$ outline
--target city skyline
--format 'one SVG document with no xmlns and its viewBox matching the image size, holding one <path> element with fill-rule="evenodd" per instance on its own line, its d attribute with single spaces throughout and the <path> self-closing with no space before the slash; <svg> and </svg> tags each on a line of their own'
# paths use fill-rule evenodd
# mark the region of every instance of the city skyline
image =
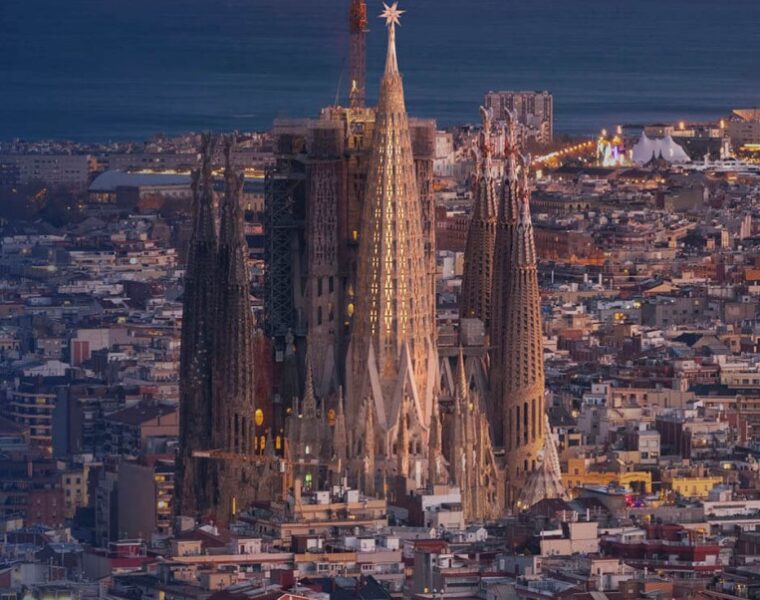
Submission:
<svg viewBox="0 0 760 600">
<path fill-rule="evenodd" d="M 20 54 L 31 60 L 6 79 L 30 111 L 7 114 L 16 128 L 51 125 L 29 116 L 37 109 L 51 115 L 75 98 L 51 92 L 61 82 L 87 99 L 55 123 L 85 136 L 97 128 L 155 123 L 180 130 L 128 142 L 4 140 L 0 131 L 0 594 L 1 600 L 536 600 L 758 600 L 760 596 L 760 109 L 736 101 L 736 90 L 755 85 L 747 55 L 725 63 L 750 23 L 702 0 L 691 3 L 707 12 L 673 10 L 678 1 L 599 7 L 594 0 L 506 2 L 340 0 L 294 6 L 294 0 L 225 0 L 209 12 L 207 0 L 186 0 L 170 15 L 169 0 L 111 5 L 93 0 L 68 0 L 87 9 L 29 37 L 10 35 L 16 57 L 0 57 L 0 77 Z M 571 136 L 558 124 L 567 113 L 603 119 L 613 99 L 627 120 Z M 69 64 L 82 49 L 88 57 L 74 71 L 34 79 L 52 64 L 39 53 L 52 33 L 67 38 L 52 61 Z M 272 97 L 255 118 L 270 119 L 258 132 L 233 128 L 229 107 Z M 689 90 L 696 90 L 678 118 L 659 119 Z M 196 104 L 200 133 L 185 128 L 188 102 Z M 444 117 L 460 102 L 464 122 L 453 126 Z M 383 71 L 376 72 L 376 38 L 383 37 Z M 482 84 L 507 71 L 509 83 Z M 712 51 L 695 54 L 707 34 Z M 541 85 L 522 85 L 530 72 Z"/>
<path fill-rule="evenodd" d="M 82 0 L 69 0 L 66 14 L 58 13 L 63 3 L 53 3 L 43 12 L 14 0 L 7 0 L 0 21 L 0 75 L 6 91 L 0 101 L 0 138 L 74 138 L 87 141 L 143 138 L 159 132 L 265 130 L 275 116 L 315 116 L 317 109 L 338 99 L 347 105 L 348 47 L 342 4 L 295 6 L 293 2 L 227 2 L 211 10 L 204 0 L 185 3 L 183 12 L 159 5 L 146 12 L 140 1 L 113 10 Z M 744 19 L 731 19 L 731 27 L 711 29 L 709 24 L 729 18 L 715 2 L 640 2 L 626 7 L 587 0 L 559 4 L 546 0 L 528 5 L 480 0 L 458 23 L 454 2 L 417 1 L 406 25 L 410 41 L 404 51 L 411 115 L 435 117 L 444 126 L 478 121 L 471 107 L 490 89 L 550 89 L 557 98 L 557 129 L 561 132 L 590 134 L 621 123 L 717 118 L 730 106 L 754 106 L 760 102 L 760 76 L 752 60 L 752 15 L 760 9 L 753 1 L 737 2 Z M 371 24 L 368 39 L 368 96 L 376 100 L 383 55 L 380 22 Z M 371 22 L 383 3 L 370 3 Z M 99 53 L 89 52 L 90 44 L 99 46 Z"/>
</svg>

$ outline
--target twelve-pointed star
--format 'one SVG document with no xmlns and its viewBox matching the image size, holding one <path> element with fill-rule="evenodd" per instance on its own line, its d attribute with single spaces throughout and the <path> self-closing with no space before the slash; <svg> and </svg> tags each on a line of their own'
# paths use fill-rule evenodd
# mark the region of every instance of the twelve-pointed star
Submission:
<svg viewBox="0 0 760 600">
<path fill-rule="evenodd" d="M 391 27 L 396 25 L 400 26 L 400 16 L 407 11 L 398 9 L 398 2 L 395 2 L 390 6 L 384 3 L 383 2 L 384 9 L 379 18 L 385 18 L 387 27 Z"/>
</svg>

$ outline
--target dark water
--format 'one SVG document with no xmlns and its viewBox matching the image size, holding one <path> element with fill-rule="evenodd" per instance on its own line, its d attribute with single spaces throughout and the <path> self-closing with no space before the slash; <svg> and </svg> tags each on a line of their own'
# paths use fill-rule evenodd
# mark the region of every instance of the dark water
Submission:
<svg viewBox="0 0 760 600">
<path fill-rule="evenodd" d="M 155 133 L 207 129 L 267 129 L 274 117 L 311 115 L 345 89 L 347 42 L 345 28 L 347 0 L 0 0 L 0 138 L 62 137 L 88 140 L 139 138 Z M 407 0 L 401 5 L 408 10 L 399 33 L 399 52 L 410 112 L 449 124 L 477 120 L 477 107 L 487 89 L 545 88 L 555 92 L 556 129 L 571 132 L 590 132 L 609 125 L 668 119 L 714 118 L 736 105 L 760 105 L 760 0 Z M 369 41 L 369 94 L 375 97 L 385 41 L 378 0 L 368 0 L 372 17 Z"/>
</svg>

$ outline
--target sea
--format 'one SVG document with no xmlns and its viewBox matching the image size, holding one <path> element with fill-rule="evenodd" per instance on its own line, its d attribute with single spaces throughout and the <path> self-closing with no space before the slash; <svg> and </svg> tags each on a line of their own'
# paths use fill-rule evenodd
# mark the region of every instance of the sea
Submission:
<svg viewBox="0 0 760 600">
<path fill-rule="evenodd" d="M 275 118 L 315 116 L 323 105 L 346 101 L 348 41 L 346 0 L 0 0 L 0 139 L 140 140 L 158 133 L 268 129 Z M 662 121 L 716 119 L 736 107 L 760 106 L 760 0 L 402 0 L 399 7 L 406 10 L 397 36 L 400 67 L 403 72 L 409 113 L 437 119 L 441 127 L 477 121 L 484 92 L 505 89 L 549 89 L 555 96 L 555 131 L 585 135 L 620 124 L 632 125 Z M 370 19 L 368 38 L 368 96 L 375 99 L 384 58 L 385 29 L 378 16 L 383 2 L 368 0 Z"/>
</svg>

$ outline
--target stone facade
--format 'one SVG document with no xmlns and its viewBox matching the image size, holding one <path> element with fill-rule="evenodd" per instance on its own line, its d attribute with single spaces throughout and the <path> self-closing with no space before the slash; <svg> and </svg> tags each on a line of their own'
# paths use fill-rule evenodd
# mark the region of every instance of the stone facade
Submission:
<svg viewBox="0 0 760 600">
<path fill-rule="evenodd" d="M 211 506 L 210 471 L 208 462 L 193 458 L 192 452 L 211 448 L 212 420 L 212 369 L 214 320 L 217 243 L 211 177 L 213 142 L 210 137 L 204 137 L 201 152 L 201 168 L 193 173 L 193 191 L 194 203 L 193 230 L 188 254 L 184 288 L 180 367 L 180 447 L 177 466 L 177 506 L 180 514 L 193 515 L 207 511 Z"/>
<path fill-rule="evenodd" d="M 475 195 L 473 212 L 468 231 L 465 252 L 465 263 L 460 300 L 460 318 L 478 318 L 488 327 L 490 323 L 491 311 L 491 291 L 493 275 L 494 251 L 498 208 L 497 201 L 496 182 L 492 172 L 490 135 L 491 131 L 490 113 L 481 107 L 483 130 L 480 138 L 478 168 L 476 175 Z"/>
<path fill-rule="evenodd" d="M 491 372 L 493 391 L 491 402 L 491 422 L 498 446 L 504 447 L 507 482 L 507 506 L 514 506 L 527 476 L 539 465 L 539 454 L 544 445 L 544 369 L 540 298 L 534 237 L 530 209 L 530 194 L 529 177 L 530 157 L 520 154 L 515 119 L 511 119 L 507 139 L 507 166 L 500 208 L 495 246 L 495 267 L 492 296 L 494 300 L 492 329 L 493 356 Z"/>
<path fill-rule="evenodd" d="M 395 44 L 395 27 L 391 23 L 385 73 L 382 80 L 372 148 L 367 174 L 367 184 L 360 234 L 356 284 L 357 298 L 347 358 L 347 415 L 354 477 L 362 476 L 370 488 L 375 489 L 390 478 L 404 480 L 417 487 L 423 486 L 427 477 L 428 439 L 436 382 L 437 363 L 434 333 L 435 326 L 432 282 L 425 250 L 428 239 L 422 230 L 422 216 L 408 120 L 404 103 L 403 86 L 397 63 Z"/>
<path fill-rule="evenodd" d="M 243 176 L 234 172 L 230 163 L 232 139 L 225 139 L 225 192 L 221 203 L 218 241 L 215 232 L 216 219 L 211 184 L 211 171 L 214 143 L 210 137 L 204 137 L 201 170 L 194 175 L 194 227 L 187 269 L 182 339 L 180 412 L 181 416 L 178 481 L 178 512 L 191 516 L 212 515 L 223 524 L 228 521 L 237 508 L 259 496 L 264 480 L 260 473 L 264 463 L 256 457 L 265 454 L 267 440 L 262 409 L 257 407 L 255 377 L 256 330 L 250 300 L 250 286 L 240 198 Z"/>
</svg>

